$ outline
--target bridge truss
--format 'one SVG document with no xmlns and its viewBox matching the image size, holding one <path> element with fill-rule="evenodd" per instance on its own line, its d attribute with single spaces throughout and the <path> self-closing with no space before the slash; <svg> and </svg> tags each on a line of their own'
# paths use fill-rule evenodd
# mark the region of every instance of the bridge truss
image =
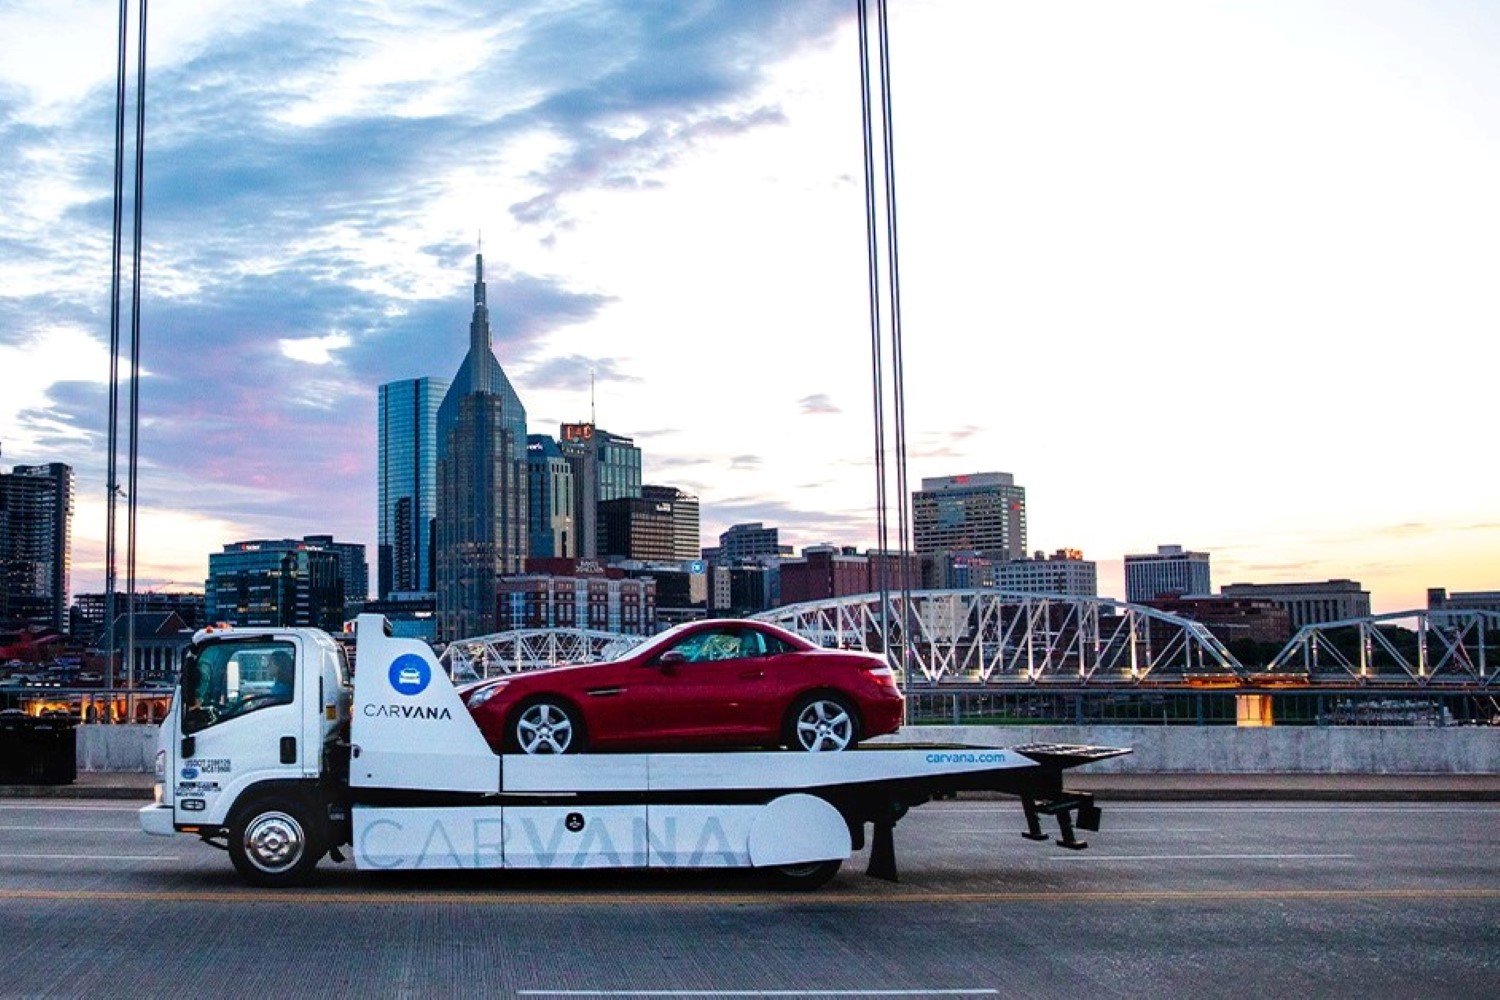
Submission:
<svg viewBox="0 0 1500 1000">
<path fill-rule="evenodd" d="M 754 616 L 781 625 L 822 644 L 887 653 L 909 679 L 1031 683 L 1054 680 L 1085 684 L 1092 681 L 1139 682 L 1153 676 L 1242 678 L 1246 671 L 1228 650 L 1203 624 L 1176 615 L 1111 599 L 974 589 L 913 591 L 909 613 L 899 593 L 890 596 L 891 637 L 881 635 L 880 595 L 870 594 L 788 606 Z"/>
<path fill-rule="evenodd" d="M 878 594 L 867 594 L 782 607 L 753 617 L 781 625 L 822 645 L 886 653 L 905 680 L 990 685 L 1053 683 L 1079 684 L 1206 683 L 1348 682 L 1351 675 L 1360 684 L 1456 683 L 1485 689 L 1492 683 L 1500 653 L 1500 614 L 1486 611 L 1407 611 L 1305 626 L 1265 667 L 1246 668 L 1205 624 L 1173 614 L 1113 599 L 972 589 L 913 591 L 909 611 L 898 593 L 889 595 L 890 638 L 883 635 Z M 610 659 L 644 641 L 645 637 L 578 629 L 536 629 L 505 632 L 452 642 L 439 658 L 454 679 L 476 679 L 543 667 Z"/>
<path fill-rule="evenodd" d="M 543 667 L 594 662 L 613 658 L 643 641 L 646 637 L 583 629 L 572 628 L 516 630 L 454 641 L 440 653 L 439 662 L 455 680 L 478 679 Z"/>
<path fill-rule="evenodd" d="M 1295 672 L 1311 675 L 1343 672 L 1363 683 L 1394 678 L 1423 684 L 1453 682 L 1489 686 L 1495 674 L 1494 654 L 1488 647 L 1500 641 L 1500 613 L 1475 610 L 1417 610 L 1305 625 L 1268 665 L 1268 673 Z"/>
</svg>

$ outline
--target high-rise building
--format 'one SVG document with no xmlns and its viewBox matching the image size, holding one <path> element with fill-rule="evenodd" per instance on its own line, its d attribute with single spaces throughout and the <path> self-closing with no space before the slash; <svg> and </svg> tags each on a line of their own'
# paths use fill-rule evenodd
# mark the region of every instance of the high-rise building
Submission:
<svg viewBox="0 0 1500 1000">
<path fill-rule="evenodd" d="M 1039 551 L 1031 558 L 1004 562 L 994 565 L 993 585 L 1000 590 L 1017 592 L 1082 597 L 1097 597 L 1097 566 L 1093 561 L 1083 559 L 1081 551 L 1076 549 L 1061 549 L 1049 556 Z"/>
<path fill-rule="evenodd" d="M 947 477 L 923 478 L 921 490 L 912 494 L 913 549 L 920 554 L 939 552 L 973 552 L 993 560 L 1024 559 L 1027 548 L 1025 491 L 1009 473 L 990 472 Z"/>
<path fill-rule="evenodd" d="M 503 574 L 522 572 L 527 554 L 529 524 L 527 506 L 527 434 L 525 409 L 492 351 L 481 254 L 477 255 L 469 349 L 440 406 L 438 415 L 437 568 L 438 635 L 442 641 L 494 632 L 497 580 Z"/>
<path fill-rule="evenodd" d="M 1210 558 L 1209 553 L 1186 551 L 1179 545 L 1161 545 L 1155 554 L 1127 554 L 1124 558 L 1126 601 L 1141 602 L 1164 596 L 1211 596 Z"/>
<path fill-rule="evenodd" d="M 779 529 L 775 527 L 765 528 L 761 522 L 735 524 L 719 535 L 719 545 L 712 551 L 715 565 L 729 565 L 738 560 L 783 557 L 792 555 L 792 547 L 779 544 Z"/>
<path fill-rule="evenodd" d="M 379 387 L 378 529 L 377 594 L 384 599 L 393 593 L 431 593 L 435 591 L 436 556 L 434 542 L 435 524 L 437 453 L 437 423 L 439 406 L 451 383 L 447 378 L 416 378 L 387 383 Z"/>
<path fill-rule="evenodd" d="M 527 437 L 528 474 L 529 558 L 574 558 L 577 554 L 577 536 L 574 526 L 575 491 L 573 468 L 553 439 L 548 435 L 532 434 Z"/>
<path fill-rule="evenodd" d="M 579 558 L 598 558 L 603 555 L 599 513 L 599 503 L 622 498 L 638 498 L 641 494 L 641 453 L 630 438 L 612 434 L 590 423 L 565 423 L 560 426 L 559 447 L 573 468 L 575 497 L 574 524 L 577 533 Z"/>
<path fill-rule="evenodd" d="M 362 604 L 368 588 L 368 571 L 361 544 L 335 543 L 329 535 L 312 535 L 300 540 L 254 540 L 226 544 L 222 552 L 210 554 L 208 578 L 205 582 L 204 613 L 208 621 L 247 626 L 311 626 L 338 633 L 351 607 Z"/>
<path fill-rule="evenodd" d="M 631 560 L 668 561 L 674 558 L 674 527 L 670 503 L 658 502 L 639 497 L 635 498 L 624 497 L 601 502 L 598 506 L 600 556 L 608 561 Z"/>
<path fill-rule="evenodd" d="M 653 485 L 642 485 L 641 490 L 641 499 L 653 505 L 654 512 L 668 514 L 671 527 L 670 554 L 667 560 L 692 561 L 699 559 L 701 554 L 700 521 L 700 507 L 698 497 L 673 486 Z"/>
<path fill-rule="evenodd" d="M 71 527 L 74 499 L 73 473 L 71 467 L 60 462 L 43 465 L 14 467 L 10 474 L 0 473 L 0 623 L 9 626 L 45 626 L 62 633 L 69 628 Z"/>
</svg>

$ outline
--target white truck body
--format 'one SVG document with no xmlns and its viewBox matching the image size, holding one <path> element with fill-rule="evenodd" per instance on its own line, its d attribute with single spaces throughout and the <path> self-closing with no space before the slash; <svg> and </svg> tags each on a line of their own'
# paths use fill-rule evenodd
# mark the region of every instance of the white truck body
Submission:
<svg viewBox="0 0 1500 1000">
<path fill-rule="evenodd" d="M 1062 792 L 1061 769 L 1127 751 L 1104 748 L 883 747 L 844 752 L 739 751 L 530 756 L 493 752 L 426 643 L 391 637 L 381 616 L 365 615 L 357 621 L 356 677 L 350 678 L 343 649 L 321 630 L 299 628 L 206 630 L 195 637 L 194 653 L 159 736 L 157 801 L 139 811 L 142 830 L 154 834 L 188 833 L 227 847 L 240 873 L 257 884 L 276 885 L 304 880 L 325 853 L 341 860 L 345 844 L 360 869 L 679 867 L 756 867 L 779 873 L 789 885 L 819 885 L 864 842 L 864 823 L 875 823 L 877 855 L 890 855 L 890 828 L 908 806 L 963 788 L 987 788 L 1021 795 L 1034 838 L 1038 811 L 1059 815 L 1065 846 L 1077 847 L 1067 815 L 1076 810 L 1082 827 L 1097 829 L 1098 811 L 1089 797 Z M 290 694 L 274 692 L 267 678 L 278 653 L 292 653 L 296 666 Z M 872 862 L 872 873 L 894 878 L 894 855 Z"/>
</svg>

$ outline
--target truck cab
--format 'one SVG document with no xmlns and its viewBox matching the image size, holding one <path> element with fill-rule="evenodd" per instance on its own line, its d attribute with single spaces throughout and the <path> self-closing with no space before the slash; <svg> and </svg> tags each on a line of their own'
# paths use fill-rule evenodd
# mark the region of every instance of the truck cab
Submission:
<svg viewBox="0 0 1500 1000">
<path fill-rule="evenodd" d="M 336 839 L 333 827 L 341 820 L 336 799 L 329 799 L 325 786 L 347 767 L 347 743 L 352 697 L 351 674 L 345 649 L 320 630 L 214 626 L 199 631 L 187 656 L 168 717 L 159 730 L 156 768 L 159 781 L 156 808 L 144 816 L 159 832 L 195 832 L 211 842 L 227 829 L 228 847 L 237 867 L 257 865 L 257 851 L 268 851 L 284 862 L 286 850 L 322 854 Z M 240 829 L 251 804 L 275 799 L 277 818 L 256 830 Z"/>
</svg>

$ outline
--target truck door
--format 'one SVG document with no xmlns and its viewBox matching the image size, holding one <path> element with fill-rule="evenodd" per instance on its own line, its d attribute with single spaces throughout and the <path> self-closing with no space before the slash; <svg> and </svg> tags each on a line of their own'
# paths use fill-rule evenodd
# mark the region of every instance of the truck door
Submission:
<svg viewBox="0 0 1500 1000">
<path fill-rule="evenodd" d="M 182 740 L 174 778 L 176 823 L 222 823 L 239 790 L 258 780 L 302 777 L 306 755 L 315 749 L 304 746 L 304 706 L 318 703 L 318 690 L 306 691 L 306 674 L 299 669 L 304 654 L 295 636 L 232 636 L 207 640 L 192 649 L 182 671 L 179 724 Z"/>
</svg>

